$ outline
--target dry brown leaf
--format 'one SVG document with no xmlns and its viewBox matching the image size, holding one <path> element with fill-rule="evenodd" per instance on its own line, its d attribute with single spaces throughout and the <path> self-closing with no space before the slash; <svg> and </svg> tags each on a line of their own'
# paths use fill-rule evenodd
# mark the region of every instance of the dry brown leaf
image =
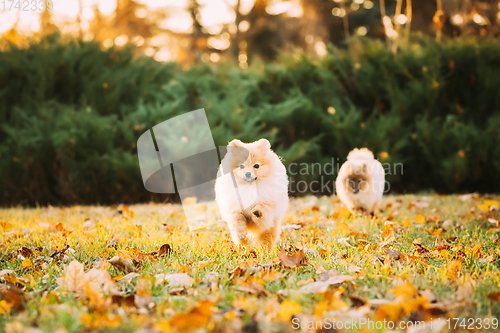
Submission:
<svg viewBox="0 0 500 333">
<path fill-rule="evenodd" d="M 0 271 L 0 277 L 5 276 L 12 274 L 15 274 L 15 271 L 10 269 L 4 269 Z"/>
<path fill-rule="evenodd" d="M 22 247 L 22 248 L 18 250 L 18 254 L 21 254 L 23 257 L 28 258 L 34 255 L 34 252 L 30 249 L 26 247 Z"/>
<path fill-rule="evenodd" d="M 77 295 L 83 295 L 85 288 L 85 274 L 83 264 L 75 260 L 69 263 L 65 270 L 64 276 L 56 279 L 56 283 L 60 286 L 60 289 L 74 292 Z"/>
<path fill-rule="evenodd" d="M 246 292 L 256 296 L 260 296 L 261 295 L 265 296 L 269 293 L 268 292 L 262 285 L 257 282 L 253 282 L 249 283 L 245 282 L 241 282 L 243 283 L 236 289 L 239 291 Z"/>
<path fill-rule="evenodd" d="M 421 245 L 422 240 L 420 239 L 422 238 L 418 238 L 414 240 L 412 244 L 416 248 L 418 253 L 421 254 L 423 254 L 429 252 L 429 250 Z"/>
<path fill-rule="evenodd" d="M 109 273 L 105 270 L 97 269 L 93 268 L 87 272 L 84 277 L 85 281 L 85 284 L 89 286 L 92 290 L 96 290 L 101 293 L 108 294 L 118 294 L 119 292 L 117 288 L 113 282 Z"/>
<path fill-rule="evenodd" d="M 123 250 L 119 250 L 115 255 L 116 255 L 124 259 L 130 259 L 134 260 L 139 263 L 145 261 L 149 260 L 153 258 L 152 255 L 143 253 L 137 249 L 128 247 Z"/>
<path fill-rule="evenodd" d="M 352 307 L 354 308 L 358 308 L 365 305 L 366 304 L 368 304 L 368 300 L 364 299 L 364 298 L 353 295 L 350 295 L 348 296 L 352 303 Z"/>
<path fill-rule="evenodd" d="M 79 263 L 78 261 L 74 260 L 66 267 L 65 272 L 62 277 L 57 278 L 56 282 L 59 286 L 61 290 L 71 291 L 77 296 L 81 296 L 85 294 L 86 285 L 93 291 L 106 294 L 116 294 L 119 292 L 112 280 L 109 274 L 106 270 L 92 269 L 85 274 L 83 264 Z"/>
<path fill-rule="evenodd" d="M 283 273 L 275 271 L 276 270 L 267 270 L 262 273 L 262 277 L 272 282 L 282 278 L 285 276 Z"/>
<path fill-rule="evenodd" d="M 132 265 L 130 261 L 119 257 L 120 256 L 116 256 L 108 260 L 108 262 L 121 271 L 127 274 L 133 272 L 137 272 L 137 269 Z"/>
<path fill-rule="evenodd" d="M 401 257 L 401 253 L 400 251 L 396 251 L 387 249 L 384 249 L 385 254 L 386 252 L 386 257 L 391 258 L 389 259 L 399 260 Z"/>
<path fill-rule="evenodd" d="M 172 295 L 181 295 L 185 293 L 186 289 L 185 287 L 180 287 L 178 288 L 173 288 L 168 291 L 169 294 Z"/>
<path fill-rule="evenodd" d="M 282 266 L 291 268 L 296 267 L 303 266 L 307 264 L 307 258 L 304 253 L 303 250 L 296 251 L 293 255 L 289 255 L 286 251 L 282 250 L 279 252 L 278 257 Z"/>
<path fill-rule="evenodd" d="M 191 287 L 194 283 L 194 279 L 190 277 L 187 273 L 182 273 L 164 274 L 163 273 L 155 275 L 155 283 L 156 285 L 160 284 L 164 282 L 169 284 L 168 285 L 171 287 Z"/>
<path fill-rule="evenodd" d="M 388 245 L 394 241 L 395 239 L 394 232 L 390 233 L 388 237 L 378 244 L 379 249 L 380 249 Z"/>
<path fill-rule="evenodd" d="M 14 286 L 0 285 L 0 314 L 6 313 L 11 310 L 20 311 L 24 309 L 23 302 L 23 295 L 21 290 Z"/>
<path fill-rule="evenodd" d="M 344 282 L 353 281 L 357 279 L 357 277 L 348 275 L 334 275 L 329 278 L 325 281 L 319 281 L 307 284 L 300 288 L 298 292 L 304 293 L 308 293 L 306 294 L 313 293 L 320 294 L 328 290 L 330 285 L 335 285 L 340 284 Z"/>
<path fill-rule="evenodd" d="M 302 286 L 299 290 L 299 292 L 307 294 L 313 293 L 318 294 L 320 294 L 324 292 L 328 289 L 330 285 L 327 281 L 323 282 L 322 281 L 318 281 Z"/>
<path fill-rule="evenodd" d="M 333 275 L 335 276 L 331 276 L 327 281 L 330 285 L 340 284 L 344 282 L 353 281 L 358 279 L 357 277 L 348 275 Z"/>
<path fill-rule="evenodd" d="M 111 297 L 112 303 L 119 305 L 121 307 L 125 306 L 130 307 L 135 307 L 135 295 L 121 296 L 123 295 L 114 295 Z"/>
<path fill-rule="evenodd" d="M 53 258 L 57 258 L 59 256 L 64 255 L 66 251 L 70 248 L 69 245 L 65 245 L 62 249 L 58 250 L 54 250 L 56 251 L 50 256 Z"/>
<path fill-rule="evenodd" d="M 498 291 L 496 292 L 495 292 L 487 294 L 487 298 L 496 302 L 500 302 L 500 292 Z"/>
<path fill-rule="evenodd" d="M 158 252 L 158 257 L 167 256 L 171 254 L 172 253 L 172 249 L 170 245 L 169 244 L 165 244 L 161 246 Z"/>
</svg>

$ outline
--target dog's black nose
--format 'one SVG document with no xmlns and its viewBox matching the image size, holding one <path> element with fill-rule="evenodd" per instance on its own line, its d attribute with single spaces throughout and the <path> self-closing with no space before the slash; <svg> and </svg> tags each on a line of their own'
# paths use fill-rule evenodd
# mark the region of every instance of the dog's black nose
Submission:
<svg viewBox="0 0 500 333">
<path fill-rule="evenodd" d="M 246 172 L 245 175 L 246 178 L 250 178 L 251 176 L 251 172 Z"/>
</svg>

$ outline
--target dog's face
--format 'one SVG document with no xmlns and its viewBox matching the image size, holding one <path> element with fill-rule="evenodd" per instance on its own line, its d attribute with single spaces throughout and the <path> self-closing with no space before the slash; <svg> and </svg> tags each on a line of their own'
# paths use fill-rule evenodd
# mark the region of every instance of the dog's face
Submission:
<svg viewBox="0 0 500 333">
<path fill-rule="evenodd" d="M 253 183 L 266 178 L 271 173 L 272 163 L 268 156 L 268 155 L 273 153 L 270 149 L 270 143 L 265 138 L 252 143 L 246 144 L 238 140 L 234 140 L 229 143 L 228 148 L 230 167 L 233 171 L 237 183 Z"/>
<path fill-rule="evenodd" d="M 347 177 L 346 175 L 345 180 L 345 185 L 347 190 L 352 193 L 355 194 L 366 192 L 368 190 L 371 179 L 369 172 L 368 172 L 366 164 L 356 165 L 358 166 L 349 165 Z"/>
</svg>

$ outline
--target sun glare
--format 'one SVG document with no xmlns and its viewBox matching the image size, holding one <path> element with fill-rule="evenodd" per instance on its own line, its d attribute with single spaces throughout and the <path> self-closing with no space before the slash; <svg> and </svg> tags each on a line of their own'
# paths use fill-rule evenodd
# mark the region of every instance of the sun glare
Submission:
<svg viewBox="0 0 500 333">
<path fill-rule="evenodd" d="M 168 8 L 168 11 L 173 14 L 160 23 L 161 28 L 171 30 L 175 32 L 188 33 L 191 31 L 193 21 L 187 9 L 189 5 L 189 0 L 165 0 L 161 1 L 153 0 L 138 0 L 137 2 L 145 5 L 150 9 Z M 231 7 L 236 5 L 237 0 L 198 0 L 201 6 L 200 15 L 200 20 L 203 26 L 208 27 L 216 26 L 233 22 L 235 18 L 235 14 Z M 4 33 L 12 29 L 17 22 L 16 28 L 21 32 L 27 34 L 39 31 L 40 27 L 40 11 L 20 12 L 16 10 L 0 12 L 0 33 Z M 64 30 L 78 29 L 75 25 L 80 11 L 80 0 L 65 0 L 63 1 L 55 1 L 51 12 L 53 21 L 57 26 L 71 25 Z M 107 16 L 111 15 L 116 10 L 117 0 L 81 0 L 82 9 L 82 28 L 87 27 L 89 23 L 94 17 L 94 6 L 98 9 L 102 15 Z M 244 14 L 249 12 L 253 6 L 255 0 L 242 0 L 240 4 L 240 12 Z M 148 9 L 142 8 L 137 10 L 135 14 L 140 18 L 146 18 Z"/>
</svg>

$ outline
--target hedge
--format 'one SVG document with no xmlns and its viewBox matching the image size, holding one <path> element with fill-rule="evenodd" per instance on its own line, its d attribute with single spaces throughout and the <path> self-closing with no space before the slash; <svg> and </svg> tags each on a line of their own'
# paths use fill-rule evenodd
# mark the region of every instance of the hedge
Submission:
<svg viewBox="0 0 500 333">
<path fill-rule="evenodd" d="M 328 189 L 313 193 L 331 195 L 336 174 L 298 174 L 307 166 L 334 162 L 341 165 L 351 148 L 366 146 L 387 165 L 402 165 L 402 171 L 387 176 L 391 191 L 401 193 L 433 190 L 442 193 L 475 191 L 498 192 L 500 181 L 500 41 L 493 39 L 455 39 L 439 43 L 427 38 L 415 37 L 395 55 L 380 42 L 367 39 L 354 39 L 344 48 L 330 47 L 328 54 L 321 58 L 310 57 L 298 51 L 282 55 L 276 63 L 257 62 L 244 71 L 234 64 L 209 65 L 201 62 L 184 71 L 176 64 L 161 64 L 148 57 L 133 58 L 134 51 L 131 47 L 103 49 L 99 44 L 53 35 L 21 49 L 14 47 L 0 53 L 0 205 L 69 204 L 103 204 L 174 200 L 175 196 L 151 194 L 144 189 L 140 175 L 136 147 L 137 138 L 149 128 L 176 115 L 203 107 L 206 111 L 216 145 L 224 145 L 234 137 L 249 142 L 266 136 L 291 171 L 293 195 L 303 195 L 296 187 L 299 181 L 323 180 L 332 182 Z"/>
</svg>

